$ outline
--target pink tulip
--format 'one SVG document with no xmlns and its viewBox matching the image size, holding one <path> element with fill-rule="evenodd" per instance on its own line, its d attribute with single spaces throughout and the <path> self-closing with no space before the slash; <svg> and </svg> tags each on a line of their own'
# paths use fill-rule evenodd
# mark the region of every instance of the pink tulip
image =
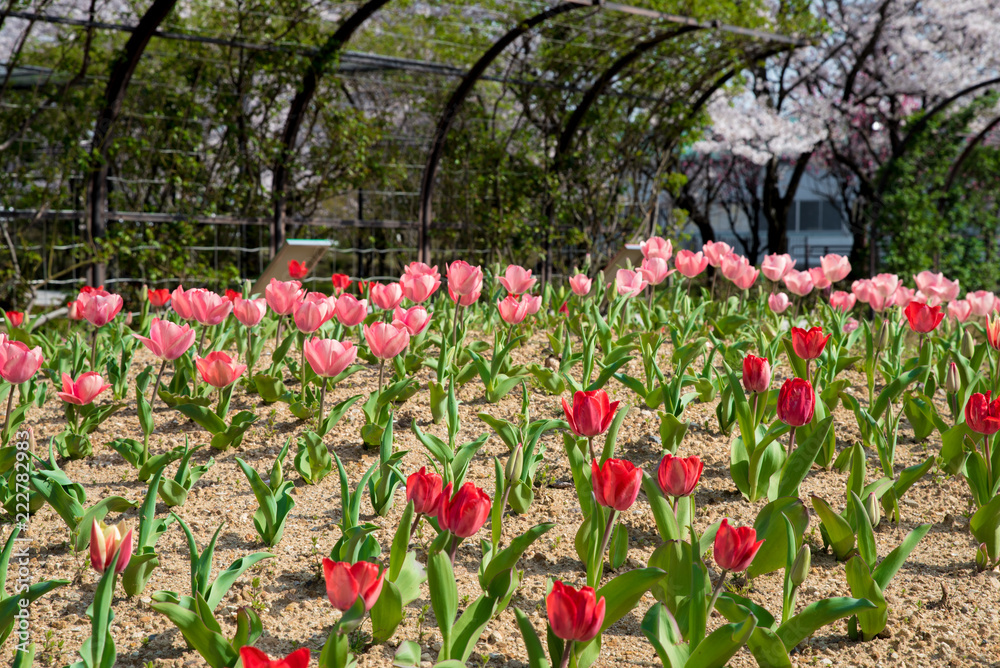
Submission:
<svg viewBox="0 0 1000 668">
<path fill-rule="evenodd" d="M 378 322 L 371 325 L 365 325 L 363 329 L 365 338 L 372 353 L 378 358 L 382 360 L 390 359 L 395 357 L 405 350 L 409 343 L 410 335 L 405 326 Z"/>
<path fill-rule="evenodd" d="M 734 281 L 749 263 L 746 257 L 733 253 L 729 253 L 723 258 L 720 266 L 723 276 L 729 280 Z"/>
<path fill-rule="evenodd" d="M 481 293 L 479 290 L 473 292 L 467 295 L 458 295 L 453 292 L 449 284 L 448 291 L 449 297 L 456 303 L 461 306 L 470 306 L 480 299 Z"/>
<path fill-rule="evenodd" d="M 616 274 L 616 281 L 617 291 L 619 295 L 627 297 L 632 297 L 637 295 L 645 289 L 648 284 L 641 272 L 627 269 L 619 269 Z"/>
<path fill-rule="evenodd" d="M 321 293 L 311 292 L 299 304 L 294 313 L 294 321 L 297 328 L 304 333 L 313 333 L 334 316 L 335 303 L 332 299 Z"/>
<path fill-rule="evenodd" d="M 522 295 L 528 293 L 538 280 L 532 277 L 532 272 L 518 265 L 507 265 L 504 276 L 498 279 L 501 284 L 507 291 L 510 295 Z"/>
<path fill-rule="evenodd" d="M 432 268 L 424 263 L 415 261 L 410 263 L 405 269 L 400 281 L 404 296 L 415 303 L 421 303 L 430 297 L 440 286 L 440 275 L 436 266 Z"/>
<path fill-rule="evenodd" d="M 784 276 L 783 281 L 787 289 L 794 294 L 801 297 L 808 295 L 814 287 L 812 277 L 809 271 L 797 271 L 793 269 Z"/>
<path fill-rule="evenodd" d="M 334 315 L 343 326 L 348 327 L 352 327 L 362 323 L 367 316 L 368 312 L 368 307 L 367 300 L 363 299 L 359 300 L 352 295 L 345 293 L 337 298 L 334 308 Z"/>
<path fill-rule="evenodd" d="M 876 290 L 870 279 L 859 279 L 852 282 L 851 291 L 857 301 L 866 304 L 870 302 L 871 294 Z"/>
<path fill-rule="evenodd" d="M 534 315 L 541 309 L 542 297 L 539 295 L 522 295 L 521 298 L 527 305 L 527 315 Z"/>
<path fill-rule="evenodd" d="M 702 273 L 708 265 L 708 259 L 702 251 L 695 253 L 689 250 L 686 249 L 679 251 L 675 259 L 675 265 L 678 271 L 687 278 L 693 278 Z"/>
<path fill-rule="evenodd" d="M 186 295 L 190 301 L 194 319 L 201 324 L 207 326 L 217 325 L 224 321 L 232 310 L 232 302 L 224 297 L 208 290 L 199 288 L 187 292 Z"/>
<path fill-rule="evenodd" d="M 395 309 L 392 324 L 396 326 L 401 325 L 407 329 L 411 336 L 416 336 L 423 332 L 428 326 L 431 320 L 431 317 L 423 306 L 417 305 L 404 310 L 398 306 Z"/>
<path fill-rule="evenodd" d="M 746 264 L 735 278 L 733 282 L 740 290 L 747 290 L 753 285 L 760 273 L 759 270 L 755 269 L 752 265 Z"/>
<path fill-rule="evenodd" d="M 850 274 L 851 266 L 849 259 L 837 254 L 828 254 L 820 259 L 820 265 L 827 279 L 831 283 L 835 283 L 845 278 Z"/>
<path fill-rule="evenodd" d="M 898 306 L 904 308 L 909 305 L 909 303 L 916 300 L 916 291 L 910 288 L 900 285 L 892 296 L 891 303 L 887 303 L 887 306 Z"/>
<path fill-rule="evenodd" d="M 86 320 L 96 327 L 101 327 L 109 323 L 120 311 L 123 305 L 123 300 L 121 296 L 116 294 L 103 295 L 97 294 L 92 294 L 85 301 L 83 315 Z"/>
<path fill-rule="evenodd" d="M 962 324 L 968 319 L 972 312 L 972 305 L 966 300 L 955 300 L 948 303 L 948 315 L 952 317 Z"/>
<path fill-rule="evenodd" d="M 941 273 L 934 273 L 926 270 L 914 276 L 918 290 L 924 294 L 927 298 L 928 304 L 934 305 L 953 300 L 957 298 L 960 289 L 959 280 L 951 281 Z"/>
<path fill-rule="evenodd" d="M 585 274 L 580 273 L 575 275 L 568 280 L 573 293 L 579 296 L 586 296 L 590 292 L 592 285 L 592 279 L 588 278 Z"/>
<path fill-rule="evenodd" d="M 238 296 L 233 302 L 233 313 L 237 320 L 246 327 L 251 328 L 259 324 L 266 313 L 267 307 L 266 299 L 262 298 L 254 299 L 244 299 Z"/>
<path fill-rule="evenodd" d="M 871 279 L 871 283 L 874 289 L 886 300 L 893 296 L 901 284 L 899 277 L 894 274 L 884 273 L 877 275 Z"/>
<path fill-rule="evenodd" d="M 765 257 L 761 264 L 761 270 L 768 279 L 776 282 L 782 279 L 795 265 L 798 261 L 793 259 L 787 254 L 772 254 Z"/>
<path fill-rule="evenodd" d="M 351 341 L 343 342 L 332 339 L 321 339 L 315 337 L 305 341 L 304 350 L 305 357 L 313 371 L 319 376 L 326 378 L 335 377 L 356 361 L 357 349 Z"/>
<path fill-rule="evenodd" d="M 852 317 L 847 319 L 842 328 L 842 330 L 845 334 L 849 334 L 855 330 L 859 327 L 859 321 Z"/>
<path fill-rule="evenodd" d="M 481 293 L 483 282 L 483 273 L 481 267 L 473 267 L 463 260 L 458 260 L 448 265 L 447 276 L 449 293 L 456 302 L 458 297 L 464 297 Z"/>
<path fill-rule="evenodd" d="M 813 283 L 813 287 L 819 290 L 823 290 L 831 286 L 831 283 L 821 267 L 814 267 L 808 270 Z"/>
<path fill-rule="evenodd" d="M 71 300 L 67 305 L 68 317 L 72 320 L 79 320 L 83 319 L 82 306 L 78 300 Z"/>
<path fill-rule="evenodd" d="M 836 310 L 839 310 L 845 313 L 849 311 L 855 306 L 857 299 L 854 294 L 842 291 L 835 291 L 830 298 L 830 306 Z"/>
<path fill-rule="evenodd" d="M 76 405 L 86 405 L 91 403 L 112 384 L 105 383 L 102 377 L 94 371 L 83 373 L 75 382 L 68 373 L 62 373 L 62 392 L 57 393 L 60 399 L 68 403 Z"/>
<path fill-rule="evenodd" d="M 227 354 L 221 351 L 210 352 L 205 358 L 195 358 L 195 364 L 203 380 L 214 387 L 223 388 L 233 383 L 247 369 L 246 365 L 237 363 Z"/>
<path fill-rule="evenodd" d="M 175 313 L 183 320 L 189 320 L 193 319 L 193 308 L 187 293 L 182 286 L 178 286 L 171 294 L 171 300 L 170 304 Z"/>
<path fill-rule="evenodd" d="M 400 304 L 404 296 L 402 286 L 398 283 L 390 283 L 386 284 L 372 283 L 370 289 L 370 296 L 376 307 L 385 310 L 393 310 Z"/>
<path fill-rule="evenodd" d="M 703 251 L 709 262 L 713 267 L 719 267 L 724 257 L 733 252 L 733 248 L 725 242 L 718 242 L 708 241 L 703 246 Z"/>
<path fill-rule="evenodd" d="M 513 294 L 509 294 L 503 299 L 497 301 L 497 307 L 501 317 L 506 323 L 514 325 L 519 324 L 524 320 L 527 315 L 528 303 Z"/>
<path fill-rule="evenodd" d="M 675 271 L 669 268 L 668 261 L 658 256 L 654 256 L 649 258 L 644 259 L 639 270 L 646 282 L 652 285 L 659 285 L 671 274 Z"/>
<path fill-rule="evenodd" d="M 165 320 L 153 318 L 150 328 L 150 338 L 135 335 L 145 346 L 151 352 L 159 358 L 165 360 L 175 360 L 185 353 L 194 343 L 196 334 L 194 330 L 187 324 L 181 326 Z"/>
<path fill-rule="evenodd" d="M 640 249 L 643 255 L 644 259 L 659 258 L 665 262 L 669 261 L 673 251 L 671 242 L 662 238 L 654 235 L 647 240 L 640 243 Z"/>
<path fill-rule="evenodd" d="M 300 302 L 304 299 L 305 293 L 300 282 L 296 280 L 282 281 L 272 278 L 270 282 L 265 288 L 265 298 L 268 305 L 277 315 L 282 316 L 292 315 Z"/>
<path fill-rule="evenodd" d="M 984 317 L 988 315 L 993 311 L 996 300 L 995 295 L 991 292 L 983 290 L 967 293 L 965 299 L 969 304 L 971 308 L 971 314 L 980 317 Z"/>
<path fill-rule="evenodd" d="M 789 307 L 790 301 L 787 295 L 782 292 L 770 294 L 768 298 L 768 305 L 772 312 L 776 314 L 781 314 Z"/>
<path fill-rule="evenodd" d="M 40 346 L 30 350 L 23 342 L 7 340 L 4 335 L 0 340 L 0 376 L 9 383 L 16 385 L 27 381 L 38 371 L 44 360 Z"/>
</svg>

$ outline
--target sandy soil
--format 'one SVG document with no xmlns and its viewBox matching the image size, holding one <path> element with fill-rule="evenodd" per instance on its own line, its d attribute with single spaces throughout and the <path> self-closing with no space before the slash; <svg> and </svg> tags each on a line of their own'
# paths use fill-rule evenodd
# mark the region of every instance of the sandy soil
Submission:
<svg viewBox="0 0 1000 668">
<path fill-rule="evenodd" d="M 1000 576 L 995 572 L 976 573 L 973 561 L 975 545 L 968 528 L 970 501 L 964 480 L 935 472 L 921 480 L 903 499 L 901 527 L 884 520 L 875 533 L 879 555 L 884 556 L 917 524 L 928 522 L 934 526 L 887 589 L 890 616 L 886 636 L 865 644 L 848 640 L 845 621 L 823 628 L 793 654 L 793 665 L 876 666 L 1000 666 Z M 292 467 L 290 455 L 285 475 L 296 481 L 296 505 L 274 557 L 243 575 L 216 611 L 233 632 L 235 609 L 248 604 L 259 611 L 265 631 L 257 646 L 274 656 L 304 645 L 318 652 L 338 614 L 327 602 L 319 563 L 339 538 L 340 500 L 336 472 L 317 485 L 304 484 Z M 251 522 L 257 502 L 233 458 L 237 455 L 265 473 L 282 445 L 308 428 L 281 404 L 268 406 L 237 389 L 231 408 L 256 410 L 261 418 L 248 433 L 239 451 L 199 451 L 195 461 L 217 460 L 176 512 L 190 525 L 200 546 L 206 544 L 220 522 L 225 522 L 216 553 L 214 574 L 240 556 L 263 549 Z M 32 632 L 40 647 L 39 666 L 63 665 L 76 659 L 76 650 L 91 631 L 86 613 L 99 575 L 89 568 L 88 553 L 73 554 L 64 522 L 47 505 L 31 520 L 33 578 L 71 578 L 74 582 L 32 605 Z M 519 566 L 527 573 L 511 604 L 525 611 L 540 631 L 545 625 L 544 594 L 546 577 L 556 577 L 580 585 L 586 574 L 571 545 L 581 517 L 558 432 L 543 437 L 550 486 L 540 489 L 528 515 L 506 518 L 504 535 L 510 537 L 543 520 L 559 524 L 526 552 Z M 181 530 L 175 524 L 162 537 L 157 545 L 161 563 L 141 598 L 116 597 L 114 632 L 121 666 L 203 666 L 200 656 L 187 648 L 175 626 L 148 607 L 150 592 L 163 589 L 189 593 L 188 549 Z M 693 422 L 679 454 L 698 454 L 706 465 L 696 496 L 700 529 L 722 517 L 749 525 L 764 503 L 750 504 L 741 498 L 728 474 L 728 438 L 719 433 L 713 405 L 694 403 L 684 415 Z M 140 503 L 147 488 L 116 452 L 102 444 L 122 435 L 141 438 L 134 408 L 115 414 L 93 437 L 96 453 L 85 460 L 61 463 L 70 478 L 86 487 L 88 504 L 112 493 Z M 388 666 L 400 640 L 416 640 L 425 647 L 424 660 L 434 657 L 439 640 L 425 584 L 423 597 L 410 604 L 403 623 L 389 644 L 364 648 L 358 659 L 361 666 Z M 640 618 L 654 601 L 648 594 L 639 607 L 607 631 L 598 666 L 660 664 L 639 629 Z M 468 665 L 526 666 L 527 657 L 510 608 L 489 624 Z M 656 413 L 632 407 L 620 432 L 617 455 L 652 471 L 660 458 Z M 799 607 L 828 596 L 849 595 L 843 566 L 823 550 L 815 516 L 806 534 L 813 551 L 813 568 L 799 595 Z M 401 468 L 407 474 L 426 463 L 425 452 L 408 427 L 413 420 L 424 430 L 445 437 L 444 425 L 433 425 L 425 389 L 406 402 L 397 413 L 396 448 L 409 451 Z M 359 433 L 364 417 L 356 404 L 326 440 L 343 460 L 354 483 L 378 455 L 362 448 Z M 462 443 L 490 429 L 475 416 L 482 411 L 513 419 L 520 407 L 520 392 L 511 393 L 496 405 L 485 404 L 477 380 L 461 388 Z M 660 539 L 643 495 L 623 520 L 629 526 L 630 550 L 625 569 L 643 566 Z M 193 443 L 208 442 L 206 431 L 157 401 L 154 453 L 182 444 L 188 435 Z M 478 540 L 462 544 L 455 566 L 460 596 L 477 597 Z M 802 486 L 802 497 L 819 493 L 840 509 L 846 476 L 814 469 Z M 504 443 L 493 435 L 474 461 L 467 479 L 493 493 L 493 456 L 506 456 Z M 904 420 L 897 457 L 900 467 L 917 463 L 940 448 L 939 434 L 917 444 Z M 60 402 L 50 400 L 42 410 L 31 410 L 28 419 L 42 442 L 64 426 Z M 749 595 L 770 610 L 781 612 L 781 572 L 754 580 Z M 366 493 L 361 517 L 384 528 L 378 537 L 386 552 L 405 500 L 400 492 L 388 518 L 374 516 Z M 367 368 L 338 386 L 329 404 L 375 387 L 377 368 Z M 533 418 L 562 416 L 559 399 L 532 388 Z M 839 451 L 858 437 L 853 415 L 839 408 L 835 425 Z M 545 340 L 540 333 L 514 355 L 519 362 L 543 361 Z M 428 526 L 414 538 L 419 561 L 424 559 L 432 536 Z M 634 403 L 636 397 L 612 380 L 608 388 L 613 397 Z M 756 665 L 744 649 L 730 663 L 737 667 Z M 141 349 L 135 369 L 152 362 Z M 426 369 L 417 375 L 423 388 L 432 377 Z M 123 514 L 124 521 L 137 524 L 136 509 Z M 869 476 L 879 471 L 875 458 L 869 461 Z M 775 370 L 776 384 L 788 366 Z M 853 375 L 863 395 L 863 380 Z M 168 513 L 161 502 L 157 516 Z"/>
</svg>

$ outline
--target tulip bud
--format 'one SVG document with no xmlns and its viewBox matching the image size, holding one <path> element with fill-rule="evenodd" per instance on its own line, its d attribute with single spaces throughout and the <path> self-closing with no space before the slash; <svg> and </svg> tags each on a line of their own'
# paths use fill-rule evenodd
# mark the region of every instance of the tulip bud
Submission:
<svg viewBox="0 0 1000 668">
<path fill-rule="evenodd" d="M 518 444 L 517 448 L 512 452 L 507 461 L 505 469 L 505 477 L 508 484 L 515 480 L 520 479 L 523 468 L 523 444 Z"/>
<path fill-rule="evenodd" d="M 800 548 L 793 563 L 790 575 L 790 579 L 794 587 L 800 587 L 807 577 L 809 573 L 811 565 L 811 552 L 808 545 L 803 544 Z"/>
<path fill-rule="evenodd" d="M 990 561 L 986 545 L 985 543 L 981 543 L 978 547 L 976 552 L 975 559 L 976 566 L 978 571 L 986 570 L 989 566 L 989 561 Z"/>
<path fill-rule="evenodd" d="M 880 506 L 875 497 L 874 493 L 870 493 L 864 500 L 864 508 L 867 515 L 873 528 L 877 527 L 880 524 L 881 514 Z"/>
<path fill-rule="evenodd" d="M 878 335 L 875 348 L 878 350 L 884 349 L 888 345 L 890 332 L 890 325 L 888 319 L 883 319 Z"/>
<path fill-rule="evenodd" d="M 975 342 L 973 337 L 969 331 L 965 330 L 963 334 L 960 351 L 963 357 L 970 359 L 973 357 L 975 350 Z"/>
<path fill-rule="evenodd" d="M 951 394 L 957 393 L 961 388 L 959 376 L 956 363 L 955 362 L 951 362 L 946 373 L 945 386 L 946 391 Z"/>
</svg>

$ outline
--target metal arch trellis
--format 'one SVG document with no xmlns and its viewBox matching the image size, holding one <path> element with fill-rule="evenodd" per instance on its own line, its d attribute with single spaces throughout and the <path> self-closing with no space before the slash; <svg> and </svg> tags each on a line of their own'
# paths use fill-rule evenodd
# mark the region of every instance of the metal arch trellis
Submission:
<svg viewBox="0 0 1000 668">
<path fill-rule="evenodd" d="M 395 59 L 374 54 L 350 54 L 342 50 L 360 23 L 380 9 L 389 0 L 370 0 L 343 21 L 333 37 L 322 48 L 313 48 L 302 45 L 258 44 L 244 41 L 223 39 L 201 35 L 192 35 L 159 30 L 159 25 L 177 0 L 155 0 L 138 25 L 130 26 L 12 11 L 7 14 L 12 17 L 24 14 L 23 18 L 86 27 L 93 27 L 130 32 L 132 36 L 124 51 L 129 55 L 124 64 L 120 60 L 113 67 L 121 67 L 125 75 L 116 77 L 114 71 L 109 79 L 107 99 L 109 103 L 102 109 L 95 134 L 94 150 L 104 156 L 106 149 L 106 140 L 111 127 L 118 115 L 128 87 L 130 77 L 150 38 L 155 37 L 237 47 L 254 50 L 281 51 L 290 49 L 308 52 L 312 56 L 305 77 L 322 73 L 323 65 L 339 53 L 345 58 L 370 59 L 374 68 L 401 66 L 406 59 Z M 595 0 L 565 0 L 520 23 L 505 35 L 507 46 L 521 34 L 549 18 L 580 8 L 598 8 L 604 11 L 625 13 L 659 21 L 667 21 L 684 27 L 671 32 L 681 33 L 704 29 L 721 30 L 794 45 L 798 43 L 795 39 L 756 30 L 726 25 L 716 21 L 707 22 L 645 9 Z M 88 201 L 88 218 L 92 226 L 90 231 L 100 233 L 107 213 L 106 160 L 97 159 L 89 181 L 99 187 L 92 188 Z M 420 253 L 423 258 L 429 259 L 429 242 L 427 228 L 431 221 L 430 199 L 436 167 L 436 159 L 433 168 L 425 170 L 421 185 L 420 216 L 418 222 L 421 232 Z M 487 75 L 488 66 L 503 50 L 502 46 L 484 63 L 485 58 L 498 47 L 496 41 L 473 67 L 466 72 L 456 92 L 467 85 L 463 98 L 479 79 L 496 79 Z M 272 240 L 279 236 L 285 219 L 283 207 L 284 180 L 272 194 L 275 204 Z M 458 68 L 438 64 L 414 61 L 406 65 L 417 69 L 435 70 L 435 74 L 458 75 Z M 289 151 L 294 149 L 297 120 L 292 117 L 294 101 L 283 134 L 284 147 Z M 432 158 L 438 158 L 449 128 L 446 124 L 438 142 L 437 135 L 427 165 L 431 164 Z M 310 93 L 299 106 L 300 114 L 310 104 Z M 276 165 L 284 168 L 287 155 L 284 150 Z M 130 50 L 129 44 L 141 44 L 141 48 Z M 593 85 L 585 94 L 585 99 L 595 89 Z M 349 29 L 344 29 L 353 20 L 358 22 Z M 571 140 L 574 131 L 567 133 Z M 502 77 L 504 83 L 513 83 Z M 593 100 L 601 93 L 598 89 Z M 119 217 L 111 212 L 110 218 Z M 541 4 L 522 2 L 534 6 Z M 577 123 L 582 122 L 582 112 Z M 158 15 L 159 19 L 153 22 L 153 18 Z M 458 109 L 453 108 L 452 117 Z M 106 113 L 110 107 L 113 113 Z"/>
</svg>

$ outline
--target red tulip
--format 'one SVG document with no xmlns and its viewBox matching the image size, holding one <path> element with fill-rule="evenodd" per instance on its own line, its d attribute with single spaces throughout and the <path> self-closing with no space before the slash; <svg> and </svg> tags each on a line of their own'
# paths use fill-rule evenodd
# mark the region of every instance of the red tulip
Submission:
<svg viewBox="0 0 1000 668">
<path fill-rule="evenodd" d="M 241 293 L 235 290 L 231 289 L 226 289 L 225 293 L 222 296 L 223 298 L 231 303 L 235 303 L 235 299 L 243 297 Z"/>
<path fill-rule="evenodd" d="M 828 340 L 832 335 L 823 336 L 823 330 L 819 327 L 813 327 L 807 331 L 801 328 L 793 327 L 791 333 L 793 350 L 799 357 L 805 360 L 817 359 L 822 353 Z"/>
<path fill-rule="evenodd" d="M 941 312 L 940 306 L 929 306 L 916 301 L 911 301 L 904 310 L 905 317 L 906 316 L 912 330 L 922 334 L 930 332 L 937 328 L 944 317 L 944 313 Z"/>
<path fill-rule="evenodd" d="M 756 541 L 756 531 L 749 527 L 741 527 L 735 528 L 730 526 L 727 519 L 723 519 L 715 538 L 713 552 L 715 560 L 721 568 L 727 571 L 739 572 L 745 570 L 752 562 L 764 540 Z"/>
<path fill-rule="evenodd" d="M 630 461 L 615 459 L 609 459 L 604 462 L 603 466 L 599 466 L 598 459 L 593 459 L 591 469 L 592 476 L 591 481 L 597 503 L 603 506 L 612 508 L 618 511 L 625 511 L 634 504 L 640 488 L 642 479 L 642 470 L 636 467 Z"/>
<path fill-rule="evenodd" d="M 965 415 L 966 423 L 971 430 L 988 436 L 1000 431 L 1000 396 L 990 401 L 991 393 L 987 392 L 986 394 L 976 393 L 970 396 L 965 408 Z"/>
<path fill-rule="evenodd" d="M 333 274 L 331 277 L 331 281 L 335 292 L 339 294 L 348 288 L 351 282 L 349 276 L 345 274 Z"/>
<path fill-rule="evenodd" d="M 280 281 L 273 278 L 265 288 L 265 298 L 269 307 L 279 316 L 285 316 L 293 314 L 299 303 L 303 300 L 305 293 L 299 281 Z"/>
<path fill-rule="evenodd" d="M 305 262 L 296 261 L 295 259 L 288 262 L 288 273 L 291 279 L 301 279 L 306 277 L 309 273 L 309 269 Z"/>
<path fill-rule="evenodd" d="M 82 310 L 82 306 L 78 300 L 73 300 L 67 303 L 68 317 L 72 320 L 79 320 L 83 318 Z"/>
<path fill-rule="evenodd" d="M 34 376 L 43 362 L 43 355 L 40 346 L 30 350 L 23 342 L 6 340 L 6 336 L 0 335 L 0 376 L 9 383 L 16 385 L 24 382 Z"/>
<path fill-rule="evenodd" d="M 267 654 L 258 649 L 248 646 L 242 646 L 240 652 L 243 668 L 308 668 L 311 654 L 309 649 L 304 647 L 294 651 L 282 659 L 270 660 Z"/>
<path fill-rule="evenodd" d="M 227 354 L 221 351 L 214 351 L 203 358 L 195 357 L 195 364 L 203 380 L 214 387 L 222 388 L 231 384 L 246 370 L 247 366 L 236 362 Z"/>
<path fill-rule="evenodd" d="M 690 495 L 698 484 L 704 465 L 698 456 L 693 456 L 685 458 L 677 457 L 667 453 L 662 459 L 658 467 L 657 476 L 659 485 L 664 494 L 673 497 L 682 497 Z"/>
<path fill-rule="evenodd" d="M 266 313 L 267 309 L 266 299 L 262 298 L 254 299 L 244 299 L 241 297 L 236 297 L 233 301 L 233 314 L 240 323 L 247 327 L 251 328 L 260 323 Z"/>
<path fill-rule="evenodd" d="M 345 293 L 338 296 L 334 309 L 334 315 L 341 324 L 346 327 L 352 327 L 362 323 L 367 316 L 367 310 L 368 306 L 366 298 L 360 300 L 349 294 Z"/>
<path fill-rule="evenodd" d="M 121 574 L 127 566 L 132 555 L 133 547 L 133 530 L 129 529 L 127 533 L 123 533 L 123 524 L 108 527 L 94 518 L 91 529 L 90 552 L 92 567 L 101 574 L 111 566 L 114 559 L 114 569 L 117 574 Z"/>
<path fill-rule="evenodd" d="M 572 411 L 564 398 L 562 401 L 565 415 L 572 431 L 577 435 L 592 438 L 603 433 L 608 429 L 620 402 L 618 401 L 610 402 L 607 393 L 602 389 L 588 391 L 578 391 L 574 394 Z"/>
<path fill-rule="evenodd" d="M 19 327 L 22 325 L 24 318 L 23 312 L 11 311 L 6 311 L 5 314 L 6 320 L 8 325 L 15 327 Z"/>
<path fill-rule="evenodd" d="M 558 312 L 563 315 L 564 315 L 568 316 L 569 314 L 568 301 L 564 301 L 562 305 L 560 307 Z"/>
<path fill-rule="evenodd" d="M 507 266 L 504 276 L 498 279 L 501 284 L 507 291 L 510 295 L 523 295 L 530 291 L 537 281 L 537 279 L 533 278 L 531 270 L 527 270 L 523 267 L 511 264 Z"/>
<path fill-rule="evenodd" d="M 780 420 L 791 427 L 799 427 L 811 422 L 814 414 L 816 398 L 810 381 L 799 378 L 792 378 L 785 381 L 779 392 L 777 407 L 777 414 Z"/>
<path fill-rule="evenodd" d="M 582 587 L 578 590 L 557 580 L 553 582 L 552 589 L 546 598 L 546 607 L 548 620 L 554 635 L 566 641 L 587 642 L 597 636 L 604 621 L 606 604 L 604 596 L 597 600 L 595 590 L 590 587 Z"/>
<path fill-rule="evenodd" d="M 755 393 L 766 392 L 769 388 L 771 377 L 771 372 L 769 362 L 766 358 L 758 357 L 748 353 L 743 360 L 743 371 L 742 382 L 747 391 Z"/>
<path fill-rule="evenodd" d="M 406 500 L 414 502 L 414 512 L 436 517 L 439 508 L 443 487 L 442 477 L 436 473 L 428 473 L 426 467 L 422 467 L 417 471 L 411 474 L 406 480 Z"/>
<path fill-rule="evenodd" d="M 153 354 L 164 360 L 175 360 L 185 353 L 194 343 L 196 334 L 188 324 L 181 326 L 171 322 L 154 318 L 151 324 L 149 338 L 135 335 Z"/>
<path fill-rule="evenodd" d="M 335 562 L 325 557 L 322 562 L 327 594 L 333 607 L 344 612 L 352 608 L 360 596 L 363 600 L 365 613 L 369 611 L 377 601 L 382 589 L 384 578 L 384 571 L 380 571 L 378 565 L 370 562 L 362 561 L 352 564 L 345 562 Z"/>
<path fill-rule="evenodd" d="M 376 283 L 371 283 L 370 296 L 374 304 L 379 308 L 385 310 L 393 310 L 400 304 L 404 296 L 402 286 L 398 283 L 390 283 L 386 284 Z"/>
<path fill-rule="evenodd" d="M 157 308 L 161 308 L 167 304 L 171 298 L 170 290 L 164 289 L 148 289 L 147 294 L 150 304 Z"/>
<path fill-rule="evenodd" d="M 466 481 L 452 498 L 452 483 L 448 483 L 441 495 L 437 516 L 439 525 L 444 530 L 448 530 L 460 538 L 467 538 L 478 532 L 489 516 L 492 501 L 485 491 Z"/>
<path fill-rule="evenodd" d="M 332 339 L 321 339 L 315 337 L 304 342 L 304 351 L 305 357 L 313 371 L 320 377 L 329 378 L 337 376 L 355 361 L 357 356 L 357 349 L 351 341 L 343 342 Z"/>
<path fill-rule="evenodd" d="M 371 325 L 364 325 L 363 332 L 372 354 L 381 360 L 391 359 L 403 352 L 409 344 L 410 334 L 405 326 L 381 322 L 377 322 Z"/>
<path fill-rule="evenodd" d="M 83 373 L 75 382 L 68 373 L 62 373 L 62 391 L 57 393 L 60 399 L 68 403 L 76 405 L 86 405 L 91 403 L 103 392 L 112 385 L 104 382 L 103 378 L 97 373 L 92 371 Z"/>
<path fill-rule="evenodd" d="M 417 336 L 427 328 L 431 321 L 431 317 L 423 306 L 416 305 L 404 310 L 400 306 L 395 307 L 392 324 L 396 326 L 401 325 L 407 329 L 411 336 Z"/>
</svg>

